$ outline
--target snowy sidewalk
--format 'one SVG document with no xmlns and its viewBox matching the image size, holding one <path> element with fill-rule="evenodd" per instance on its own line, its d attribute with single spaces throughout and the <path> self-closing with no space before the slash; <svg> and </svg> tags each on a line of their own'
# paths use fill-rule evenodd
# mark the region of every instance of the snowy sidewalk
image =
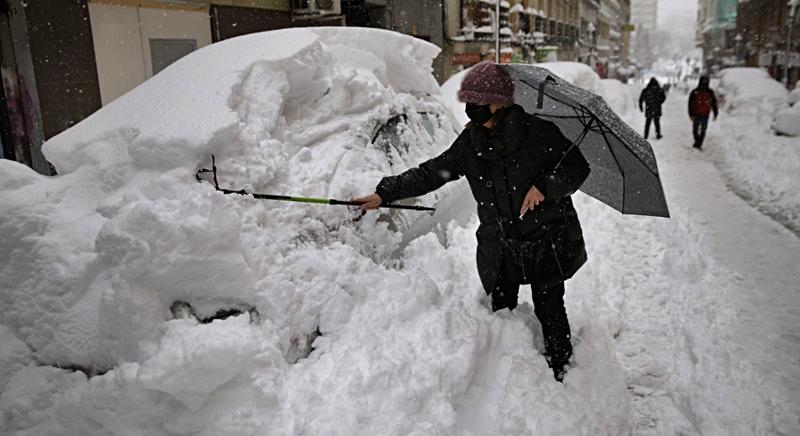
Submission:
<svg viewBox="0 0 800 436">
<path fill-rule="evenodd" d="M 614 296 L 611 288 L 605 298 L 617 302 L 622 324 L 618 337 L 618 356 L 628 371 L 628 382 L 637 415 L 637 434 L 800 434 L 798 411 L 800 394 L 800 286 L 797 281 L 800 239 L 780 225 L 751 207 L 728 188 L 707 154 L 690 149 L 692 141 L 689 121 L 685 113 L 685 95 L 670 95 L 663 120 L 665 140 L 653 141 L 673 218 L 669 223 L 628 217 L 600 224 L 588 217 L 589 241 L 598 231 L 619 233 L 621 248 L 596 248 L 606 259 L 593 261 L 638 266 L 628 279 L 605 278 L 620 287 L 622 296 Z M 707 140 L 723 146 L 727 138 L 712 126 Z M 609 287 L 599 272 L 597 285 Z"/>
</svg>

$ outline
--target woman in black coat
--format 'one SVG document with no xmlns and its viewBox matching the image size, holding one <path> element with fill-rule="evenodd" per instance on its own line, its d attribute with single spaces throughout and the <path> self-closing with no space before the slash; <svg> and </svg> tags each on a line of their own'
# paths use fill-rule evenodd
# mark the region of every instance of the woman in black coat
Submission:
<svg viewBox="0 0 800 436">
<path fill-rule="evenodd" d="M 516 308 L 519 284 L 531 284 L 535 311 L 543 328 L 546 356 L 557 380 L 561 381 L 572 353 L 568 320 L 563 300 L 564 284 L 587 260 L 580 223 L 570 197 L 589 175 L 589 165 L 575 146 L 564 137 L 556 125 L 526 112 L 513 102 L 513 81 L 503 69 L 490 62 L 483 62 L 473 67 L 465 76 L 458 94 L 459 100 L 467 103 L 466 111 L 471 120 L 449 149 L 438 156 L 401 174 L 383 178 L 372 195 L 357 199 L 365 209 L 376 209 L 381 204 L 426 194 L 449 182 L 465 176 L 478 205 L 479 226 L 476 235 L 478 241 L 477 262 L 480 277 L 485 290 L 491 297 L 493 310 Z"/>
</svg>

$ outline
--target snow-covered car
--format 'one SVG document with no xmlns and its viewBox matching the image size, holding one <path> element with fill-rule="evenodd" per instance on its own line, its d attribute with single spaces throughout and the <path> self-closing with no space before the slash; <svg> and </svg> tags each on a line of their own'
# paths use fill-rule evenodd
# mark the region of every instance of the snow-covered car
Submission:
<svg viewBox="0 0 800 436">
<path fill-rule="evenodd" d="M 272 428 L 277 435 L 296 432 L 299 426 L 314 434 L 330 433 L 331 427 L 294 423 L 293 415 L 280 412 L 295 403 L 323 422 L 337 423 L 341 413 L 320 403 L 318 414 L 306 399 L 296 397 L 310 381 L 291 378 L 292 366 L 312 353 L 337 353 L 359 343 L 365 348 L 336 359 L 350 366 L 382 345 L 419 331 L 404 318 L 445 310 L 430 304 L 442 292 L 422 269 L 428 263 L 447 268 L 438 253 L 418 255 L 421 262 L 397 271 L 398 254 L 410 240 L 433 231 L 444 239 L 450 192 L 468 192 L 465 186 L 449 188 L 414 201 L 441 208 L 437 215 L 402 210 L 361 215 L 351 208 L 262 201 L 246 196 L 226 195 L 194 178 L 215 154 L 220 187 L 258 192 L 344 199 L 370 194 L 381 176 L 403 171 L 443 151 L 457 135 L 449 114 L 441 102 L 431 66 L 439 47 L 416 38 L 384 30 L 344 28 L 313 28 L 263 32 L 223 41 L 193 52 L 44 145 L 43 150 L 59 176 L 44 177 L 15 162 L 0 160 L 0 234 L 4 253 L 0 261 L 0 340 L 3 345 L 0 378 L 0 428 L 53 434 L 174 433 L 170 426 L 188 433 L 231 434 L 233 428 Z M 390 360 L 413 362 L 433 371 L 451 371 L 446 360 L 431 362 L 461 346 L 443 330 L 424 334 L 436 344 L 426 344 L 427 357 L 412 349 Z M 361 392 L 349 383 L 354 402 L 375 403 L 378 392 Z M 308 373 L 322 383 L 327 366 L 315 356 Z M 395 308 L 391 319 L 373 318 L 367 310 L 380 305 Z M 333 388 L 325 405 L 349 396 Z M 446 299 L 473 295 L 469 285 Z M 347 418 L 337 425 L 349 430 L 359 420 Z M 409 415 L 397 414 L 401 422 L 424 422 Z M 87 403 L 110 405 L 107 409 L 80 406 Z M 373 434 L 380 433 L 386 423 L 375 423 Z M 382 397 L 385 404 L 407 400 Z M 256 389 L 262 393 L 242 404 Z M 355 416 L 364 404 L 347 413 Z"/>
<path fill-rule="evenodd" d="M 763 115 L 770 116 L 776 111 L 785 106 L 788 101 L 788 92 L 782 84 L 770 77 L 768 73 L 760 68 L 744 67 L 723 69 L 719 74 L 719 84 L 717 88 L 712 87 L 718 94 L 721 105 L 720 109 L 735 115 Z"/>
<path fill-rule="evenodd" d="M 795 89 L 790 92 L 789 97 L 789 104 L 793 106 L 797 103 L 800 102 L 800 88 L 795 85 Z"/>
<path fill-rule="evenodd" d="M 800 105 L 796 104 L 795 105 L 781 109 L 776 113 L 771 126 L 773 130 L 779 134 L 789 136 L 800 136 Z"/>
</svg>

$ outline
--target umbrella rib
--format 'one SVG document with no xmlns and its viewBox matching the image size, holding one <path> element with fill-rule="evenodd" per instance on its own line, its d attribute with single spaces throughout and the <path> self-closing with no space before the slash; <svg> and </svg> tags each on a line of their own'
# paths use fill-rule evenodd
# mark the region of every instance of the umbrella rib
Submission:
<svg viewBox="0 0 800 436">
<path fill-rule="evenodd" d="M 574 147 L 578 146 L 584 140 L 587 135 L 591 125 L 594 120 L 590 118 L 589 125 L 584 125 L 585 127 L 578 139 L 570 145 L 570 146 L 562 156 L 554 167 L 554 168 L 559 168 L 561 164 L 568 154 Z"/>
<path fill-rule="evenodd" d="M 591 131 L 598 133 L 600 132 L 599 127 L 599 118 L 596 125 L 593 121 L 597 118 L 585 106 L 581 105 L 580 108 L 582 113 L 584 117 L 589 119 L 589 122 L 583 125 Z"/>
<path fill-rule="evenodd" d="M 602 121 L 594 115 L 582 104 L 578 104 L 581 108 L 585 110 L 592 115 L 593 118 L 597 120 L 598 127 L 597 125 L 598 130 L 593 130 L 594 132 L 603 134 L 605 138 L 606 131 L 607 131 L 620 141 L 624 143 L 618 136 L 608 129 Z M 635 152 L 629 148 L 631 152 L 643 166 L 644 165 L 653 175 L 658 176 L 658 173 L 653 171 Z M 571 104 L 553 96 L 549 94 L 545 93 L 548 97 L 558 102 L 568 106 L 574 109 L 575 103 Z M 606 137 L 606 142 L 609 143 L 607 139 Z"/>
<path fill-rule="evenodd" d="M 591 118 L 589 122 L 589 123 L 586 122 L 586 117 L 584 112 L 585 112 L 581 106 L 580 109 L 580 113 L 578 109 L 579 108 L 572 107 L 573 111 L 575 112 L 578 117 L 578 119 L 583 127 L 584 127 L 584 131 L 588 128 L 588 124 L 590 123 L 591 123 Z"/>
<path fill-rule="evenodd" d="M 618 160 L 611 144 L 606 135 L 605 130 L 601 130 L 601 134 L 602 134 L 608 146 L 610 152 L 621 174 L 623 179 L 622 188 L 622 201 L 621 210 L 624 214 L 625 207 L 626 193 L 625 172 L 623 168 L 620 164 Z"/>
<path fill-rule="evenodd" d="M 631 152 L 642 165 L 646 168 L 654 175 L 657 177 L 659 176 L 658 172 L 654 171 L 639 157 L 637 153 L 636 153 L 629 149 Z M 609 133 L 619 140 L 619 141 L 624 143 L 621 138 L 608 128 L 598 120 L 598 123 L 602 124 L 602 128 L 603 127 L 607 130 L 609 130 Z M 602 132 L 602 134 L 605 135 L 605 131 Z M 653 152 L 654 158 L 655 160 L 655 155 Z"/>
<path fill-rule="evenodd" d="M 600 119 L 589 111 L 583 104 L 566 102 L 561 99 L 555 97 L 547 92 L 548 87 L 546 87 L 543 94 L 555 101 L 570 107 L 574 109 L 576 105 L 591 115 L 593 119 L 596 119 L 598 130 L 591 130 L 594 132 L 602 134 L 605 138 L 610 149 L 610 144 L 606 137 L 606 131 L 608 128 Z M 650 168 L 633 150 L 626 146 L 641 164 L 646 168 L 654 175 L 658 177 L 658 173 Z M 524 79 L 519 78 L 519 80 L 538 92 L 538 88 L 532 85 Z M 624 142 L 615 134 L 609 130 L 609 132 L 617 139 L 624 144 Z M 612 151 L 612 155 L 619 166 L 619 164 Z M 571 116 L 563 118 L 576 118 Z M 595 97 L 599 98 L 601 97 L 597 96 Z"/>
<path fill-rule="evenodd" d="M 597 128 L 590 128 L 590 130 L 596 133 L 602 133 L 602 129 L 600 127 L 601 122 L 585 105 L 578 103 L 568 103 L 545 92 L 545 96 L 546 95 L 555 101 L 565 105 L 571 108 L 576 112 L 576 116 L 554 116 L 546 115 L 554 118 L 566 118 L 583 120 L 587 118 L 593 119 L 597 119 L 598 124 Z M 582 113 L 583 112 L 588 115 L 581 115 L 578 111 L 578 107 Z M 531 85 L 523 80 L 523 82 L 530 86 Z M 582 125 L 587 125 L 582 122 Z"/>
<path fill-rule="evenodd" d="M 542 93 L 546 96 L 556 101 L 569 107 L 575 111 L 575 116 L 567 115 L 560 115 L 538 114 L 540 116 L 559 119 L 578 119 L 585 128 L 587 124 L 585 121 L 588 117 L 590 120 L 596 117 L 582 104 L 570 103 L 566 102 L 547 93 L 547 89 L 545 86 Z M 531 83 L 524 79 L 519 78 L 519 80 L 537 92 L 537 99 L 539 98 L 538 94 L 540 88 L 531 84 Z"/>
<path fill-rule="evenodd" d="M 540 113 L 535 115 L 537 115 L 537 116 L 550 118 L 565 119 L 583 119 L 583 117 L 579 115 L 574 116 L 572 115 L 557 115 Z"/>
</svg>

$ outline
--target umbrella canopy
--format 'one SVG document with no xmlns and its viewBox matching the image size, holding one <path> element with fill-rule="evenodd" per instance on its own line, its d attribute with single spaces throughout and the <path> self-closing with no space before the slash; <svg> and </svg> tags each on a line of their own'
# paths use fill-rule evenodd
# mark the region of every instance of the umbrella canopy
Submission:
<svg viewBox="0 0 800 436">
<path fill-rule="evenodd" d="M 656 160 L 650 144 L 618 117 L 601 97 L 571 84 L 546 69 L 527 64 L 508 64 L 502 65 L 515 81 L 514 101 L 527 111 L 557 124 L 563 134 L 577 146 L 591 166 L 592 171 L 580 189 L 587 194 L 609 205 L 623 213 L 667 217 L 669 213 L 660 180 Z"/>
</svg>

